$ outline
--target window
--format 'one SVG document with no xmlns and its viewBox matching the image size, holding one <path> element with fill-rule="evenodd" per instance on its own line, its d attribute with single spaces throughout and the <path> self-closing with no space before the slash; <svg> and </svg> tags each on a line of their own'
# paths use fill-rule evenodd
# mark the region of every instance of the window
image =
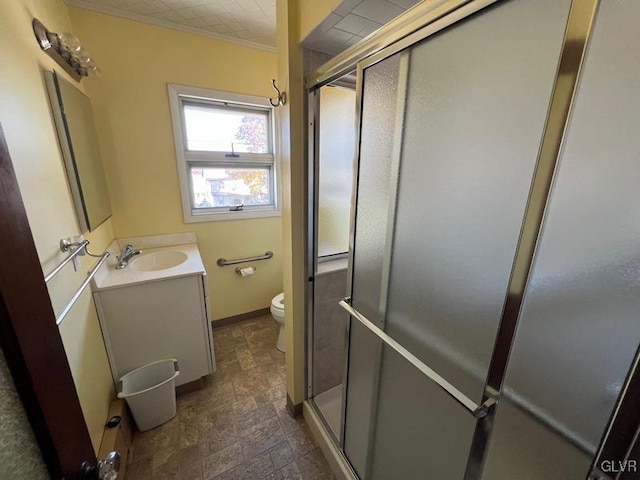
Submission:
<svg viewBox="0 0 640 480">
<path fill-rule="evenodd" d="M 277 178 L 274 151 L 274 132 L 273 109 L 266 99 L 255 97 L 174 85 L 169 85 L 169 91 L 184 216 L 185 222 L 194 222 L 275 216 L 279 215 L 276 182 Z"/>
</svg>

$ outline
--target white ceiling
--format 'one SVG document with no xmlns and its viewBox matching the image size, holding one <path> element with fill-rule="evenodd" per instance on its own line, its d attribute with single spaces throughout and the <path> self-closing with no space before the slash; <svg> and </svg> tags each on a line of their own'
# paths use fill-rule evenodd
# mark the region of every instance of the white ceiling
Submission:
<svg viewBox="0 0 640 480">
<path fill-rule="evenodd" d="M 269 50 L 275 50 L 276 39 L 276 13 L 275 0 L 65 0 L 67 4 L 170 28 L 176 29 Z"/>
<path fill-rule="evenodd" d="M 67 4 L 161 26 L 190 32 L 267 50 L 275 51 L 276 39 L 276 13 L 275 0 L 65 0 Z M 305 47 L 334 55 L 356 43 L 422 0 L 344 0 L 304 41 Z"/>
</svg>

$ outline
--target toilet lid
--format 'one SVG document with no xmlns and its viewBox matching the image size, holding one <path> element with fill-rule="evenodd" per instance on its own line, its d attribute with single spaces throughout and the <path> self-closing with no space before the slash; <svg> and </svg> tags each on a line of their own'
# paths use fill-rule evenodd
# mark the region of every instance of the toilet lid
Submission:
<svg viewBox="0 0 640 480">
<path fill-rule="evenodd" d="M 284 293 L 280 293 L 273 298 L 271 303 L 274 308 L 280 309 L 284 310 Z"/>
</svg>

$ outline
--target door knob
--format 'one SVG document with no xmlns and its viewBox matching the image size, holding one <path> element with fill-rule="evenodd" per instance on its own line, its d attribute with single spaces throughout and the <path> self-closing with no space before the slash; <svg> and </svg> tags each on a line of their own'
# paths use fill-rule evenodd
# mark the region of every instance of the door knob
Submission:
<svg viewBox="0 0 640 480">
<path fill-rule="evenodd" d="M 96 466 L 92 466 L 90 463 L 86 461 L 82 464 L 81 469 L 80 480 L 116 480 L 118 476 L 120 465 L 120 454 L 112 450 L 103 460 L 100 460 Z"/>
<path fill-rule="evenodd" d="M 115 480 L 118 476 L 120 465 L 120 454 L 114 451 L 113 451 L 108 454 L 106 458 L 98 462 L 98 480 Z"/>
</svg>

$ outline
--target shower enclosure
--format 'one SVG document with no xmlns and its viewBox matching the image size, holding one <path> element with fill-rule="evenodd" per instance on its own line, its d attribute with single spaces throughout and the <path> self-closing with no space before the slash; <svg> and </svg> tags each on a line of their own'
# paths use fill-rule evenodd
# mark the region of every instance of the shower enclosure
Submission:
<svg viewBox="0 0 640 480">
<path fill-rule="evenodd" d="M 322 374 L 319 304 L 322 263 L 317 262 L 320 228 L 312 229 L 313 259 L 309 339 L 309 396 L 353 474 L 361 479 L 481 479 L 490 480 L 639 478 L 640 394 L 639 343 L 640 279 L 640 137 L 635 130 L 640 120 L 640 59 L 632 45 L 640 45 L 640 3 L 608 0 L 435 1 L 432 13 L 421 17 L 422 27 L 351 62 L 357 66 L 356 142 L 346 294 L 340 305 L 344 312 L 345 360 L 333 402 L 341 408 L 339 418 L 323 405 Z M 323 173 L 323 90 L 350 66 L 345 59 L 309 77 L 314 202 L 313 225 L 319 225 L 318 199 Z"/>
</svg>

